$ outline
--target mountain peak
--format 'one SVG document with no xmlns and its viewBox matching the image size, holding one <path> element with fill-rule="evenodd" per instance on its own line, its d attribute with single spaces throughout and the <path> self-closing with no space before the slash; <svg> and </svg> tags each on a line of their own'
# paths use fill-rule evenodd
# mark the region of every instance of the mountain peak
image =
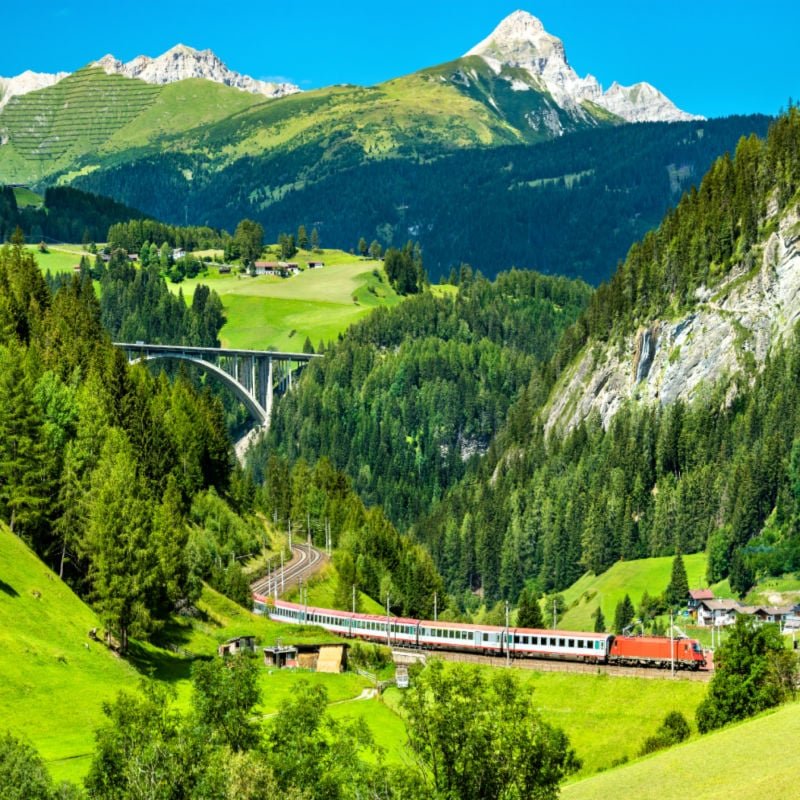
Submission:
<svg viewBox="0 0 800 800">
<path fill-rule="evenodd" d="M 141 54 L 125 64 L 110 54 L 93 63 L 102 68 L 109 74 L 118 74 L 131 78 L 136 78 L 152 84 L 167 84 L 190 78 L 202 78 L 253 93 L 273 98 L 299 92 L 300 88 L 290 83 L 278 83 L 263 81 L 230 70 L 211 49 L 199 50 L 179 42 L 160 56 L 153 58 Z"/>
<path fill-rule="evenodd" d="M 566 59 L 563 44 L 560 39 L 548 33 L 539 19 L 526 11 L 518 10 L 503 19 L 490 35 L 466 53 L 466 57 L 476 55 L 483 57 L 493 68 L 501 64 L 526 68 L 535 75 L 541 75 L 547 68 L 551 59 L 555 59 L 559 66 L 566 66 Z"/>
<path fill-rule="evenodd" d="M 506 66 L 524 69 L 549 93 L 560 107 L 567 109 L 579 108 L 585 101 L 598 106 L 629 122 L 650 121 L 669 121 L 703 119 L 679 110 L 665 95 L 649 84 L 639 83 L 626 87 L 614 82 L 606 93 L 593 76 L 579 77 L 568 63 L 563 42 L 557 37 L 547 32 L 539 19 L 526 11 L 518 10 L 503 19 L 489 36 L 467 52 L 464 57 L 479 56 L 499 75 Z"/>
</svg>

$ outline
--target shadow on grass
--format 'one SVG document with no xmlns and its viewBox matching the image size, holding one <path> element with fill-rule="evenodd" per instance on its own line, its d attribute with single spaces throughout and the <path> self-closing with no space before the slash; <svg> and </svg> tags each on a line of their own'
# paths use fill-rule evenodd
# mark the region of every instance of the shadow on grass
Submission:
<svg viewBox="0 0 800 800">
<path fill-rule="evenodd" d="M 173 616 L 164 625 L 148 642 L 132 641 L 129 646 L 128 661 L 141 673 L 157 680 L 170 683 L 189 679 L 193 662 L 197 660 L 207 660 L 211 658 L 208 654 L 196 654 L 184 648 L 191 640 L 193 632 L 193 624 L 188 618 Z M 214 623 L 205 612 L 198 612 L 197 618 L 209 625 Z"/>
<path fill-rule="evenodd" d="M 19 593 L 9 584 L 5 583 L 4 581 L 0 580 L 0 591 L 12 597 L 19 597 Z"/>
</svg>

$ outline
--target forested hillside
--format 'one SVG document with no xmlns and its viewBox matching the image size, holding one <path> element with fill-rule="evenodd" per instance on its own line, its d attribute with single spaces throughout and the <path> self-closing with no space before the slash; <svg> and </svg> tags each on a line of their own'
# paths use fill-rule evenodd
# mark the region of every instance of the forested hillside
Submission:
<svg viewBox="0 0 800 800">
<path fill-rule="evenodd" d="M 74 179 L 75 186 L 112 195 L 167 221 L 183 223 L 186 215 L 197 223 L 233 228 L 242 216 L 259 220 L 270 239 L 301 224 L 318 227 L 324 245 L 355 249 L 360 237 L 399 247 L 410 237 L 421 242 L 428 271 L 435 279 L 466 260 L 489 277 L 513 266 L 581 278 L 595 284 L 607 278 L 632 244 L 658 223 L 687 187 L 697 182 L 718 155 L 734 149 L 741 135 L 765 134 L 769 118 L 756 116 L 682 123 L 646 123 L 578 132 L 542 144 L 469 148 L 445 156 L 449 149 L 431 149 L 422 142 L 363 161 L 361 152 L 338 143 L 334 156 L 309 146 L 288 152 L 281 147 L 252 154 L 212 171 L 202 167 L 203 162 L 187 154 L 165 152 L 92 172 Z M 283 102 L 316 108 L 311 96 L 286 98 Z M 231 134 L 226 127 L 208 133 L 209 138 Z M 226 150 L 228 143 L 221 138 L 218 146 Z M 313 162 L 313 175 L 305 175 Z"/>
<path fill-rule="evenodd" d="M 763 367 L 752 355 L 742 370 L 706 387 L 691 404 L 649 405 L 630 399 L 603 429 L 597 416 L 591 416 L 568 433 L 556 429 L 546 438 L 537 386 L 531 387 L 509 412 L 509 422 L 485 460 L 417 530 L 419 537 L 430 547 L 453 592 L 482 586 L 488 598 L 513 597 L 528 580 L 545 589 L 565 587 L 587 569 L 600 572 L 618 559 L 707 550 L 709 582 L 729 577 L 733 589 L 744 594 L 757 574 L 778 573 L 800 567 L 798 460 L 800 339 L 793 335 L 784 349 L 778 337 Z M 778 216 L 796 206 L 800 181 L 800 114 L 793 109 L 773 126 L 767 139 L 742 141 L 733 160 L 725 157 L 716 163 L 698 191 L 692 191 L 656 231 L 635 247 L 612 281 L 595 294 L 587 311 L 567 334 L 552 364 L 553 375 L 566 367 L 572 355 L 587 339 L 600 365 L 606 351 L 597 343 L 695 302 L 695 288 L 712 285 L 738 260 L 747 260 L 775 229 Z"/>
<path fill-rule="evenodd" d="M 0 242 L 8 240 L 18 226 L 29 240 L 37 243 L 43 240 L 54 241 L 91 243 L 105 241 L 109 227 L 115 224 L 145 217 L 142 212 L 106 197 L 68 187 L 50 187 L 45 190 L 43 206 L 19 208 L 12 187 L 0 186 Z"/>
<path fill-rule="evenodd" d="M 356 489 L 369 504 L 380 504 L 392 520 L 405 528 L 423 514 L 464 474 L 471 457 L 483 454 L 495 433 L 501 428 L 514 398 L 527 385 L 544 400 L 549 384 L 540 372 L 557 345 L 561 332 L 575 320 L 588 303 L 590 288 L 584 283 L 519 271 L 504 273 L 493 283 L 464 268 L 457 295 L 437 297 L 428 292 L 391 309 L 379 309 L 352 329 L 319 361 L 309 366 L 297 390 L 282 400 L 266 440 L 253 456 L 253 463 L 263 465 L 270 453 L 312 461 L 324 456 L 349 474 Z"/>
</svg>

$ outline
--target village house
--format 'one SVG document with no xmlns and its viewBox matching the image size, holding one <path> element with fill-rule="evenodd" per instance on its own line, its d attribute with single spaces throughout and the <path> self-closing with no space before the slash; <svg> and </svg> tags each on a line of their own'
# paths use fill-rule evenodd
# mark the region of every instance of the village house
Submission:
<svg viewBox="0 0 800 800">
<path fill-rule="evenodd" d="M 253 263 L 253 271 L 256 276 L 263 275 L 270 275 L 285 278 L 300 272 L 300 268 L 297 263 L 285 262 L 262 261 L 258 260 Z"/>
<path fill-rule="evenodd" d="M 323 261 L 316 260 L 308 262 L 308 269 L 317 269 L 322 268 L 325 266 Z"/>
<path fill-rule="evenodd" d="M 187 254 L 184 248 L 174 248 L 172 251 L 172 259 L 175 261 L 185 257 Z"/>
<path fill-rule="evenodd" d="M 735 600 L 697 599 L 694 615 L 698 626 L 705 627 L 709 626 L 720 627 L 734 624 L 739 615 L 752 616 L 764 623 L 777 623 L 782 629 L 786 626 L 800 623 L 800 605 L 768 606 L 764 605 L 754 606 L 745 605 Z"/>
<path fill-rule="evenodd" d="M 689 597 L 687 605 L 689 612 L 692 617 L 696 617 L 698 605 L 701 601 L 714 600 L 714 593 L 709 589 L 699 589 L 695 590 L 690 590 Z"/>
</svg>

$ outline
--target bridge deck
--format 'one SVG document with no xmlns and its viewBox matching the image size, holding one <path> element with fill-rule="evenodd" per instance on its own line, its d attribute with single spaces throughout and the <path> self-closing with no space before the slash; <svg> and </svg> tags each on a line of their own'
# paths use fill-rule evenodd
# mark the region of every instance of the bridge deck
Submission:
<svg viewBox="0 0 800 800">
<path fill-rule="evenodd" d="M 188 355 L 201 356 L 206 355 L 214 357 L 225 356 L 255 357 L 264 358 L 268 357 L 279 360 L 304 361 L 310 361 L 317 358 L 322 358 L 322 354 L 299 353 L 280 351 L 268 351 L 241 349 L 217 348 L 193 346 L 150 344 L 140 342 L 130 343 L 113 342 L 114 346 L 122 349 L 144 353 L 180 353 Z"/>
</svg>

